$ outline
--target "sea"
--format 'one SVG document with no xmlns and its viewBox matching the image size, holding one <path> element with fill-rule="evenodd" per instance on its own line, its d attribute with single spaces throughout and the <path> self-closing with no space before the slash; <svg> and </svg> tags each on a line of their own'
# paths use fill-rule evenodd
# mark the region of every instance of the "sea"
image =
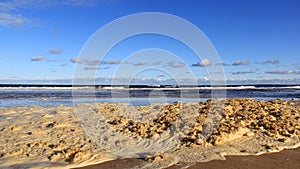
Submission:
<svg viewBox="0 0 300 169">
<path fill-rule="evenodd" d="M 113 86 L 107 85 L 85 86 L 60 85 L 30 84 L 0 84 L 0 107 L 4 108 L 8 107 L 25 106 L 59 106 L 57 105 L 73 106 L 80 103 L 101 102 L 125 102 L 134 106 L 147 105 L 153 103 L 191 102 L 200 102 L 215 98 L 252 98 L 256 100 L 271 100 L 280 98 L 284 100 L 296 100 L 300 99 L 300 85 L 281 85 L 265 84 L 243 85 L 209 86 L 211 85 L 187 86 L 158 85 L 154 86 L 149 85 Z"/>
</svg>

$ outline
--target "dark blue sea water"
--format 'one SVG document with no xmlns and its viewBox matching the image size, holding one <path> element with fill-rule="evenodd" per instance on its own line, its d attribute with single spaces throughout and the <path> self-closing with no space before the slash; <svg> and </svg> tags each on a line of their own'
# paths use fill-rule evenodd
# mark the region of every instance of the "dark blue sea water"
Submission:
<svg viewBox="0 0 300 169">
<path fill-rule="evenodd" d="M 46 86 L 21 86 L 9 85 L 1 86 L 0 84 L 0 107 L 31 106 L 31 105 L 44 106 L 56 106 L 61 104 L 70 106 L 78 103 L 89 102 L 126 102 L 132 105 L 146 105 L 152 103 L 158 103 L 182 101 L 183 102 L 195 102 L 204 101 L 208 99 L 221 97 L 222 98 L 234 98 L 238 97 L 247 98 L 252 98 L 258 100 L 262 99 L 267 100 L 281 98 L 285 100 L 290 100 L 294 98 L 300 99 L 300 85 L 245 85 L 241 86 L 237 85 L 227 86 L 205 86 L 191 87 L 185 86 L 181 87 L 171 86 L 156 87 L 146 86 L 136 86 L 129 88 L 119 87 L 103 87 L 96 89 L 92 87 L 53 86 L 50 85 Z"/>
</svg>

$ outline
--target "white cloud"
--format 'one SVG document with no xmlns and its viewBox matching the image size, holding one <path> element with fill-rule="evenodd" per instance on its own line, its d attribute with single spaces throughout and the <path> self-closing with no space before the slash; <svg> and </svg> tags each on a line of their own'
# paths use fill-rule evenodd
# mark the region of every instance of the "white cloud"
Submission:
<svg viewBox="0 0 300 169">
<path fill-rule="evenodd" d="M 139 63 L 135 63 L 132 65 L 137 66 L 141 66 L 149 64 L 146 62 L 137 62 Z"/>
<path fill-rule="evenodd" d="M 273 71 L 265 71 L 265 74 L 299 74 L 299 72 L 296 72 L 292 70 L 275 70 Z"/>
<path fill-rule="evenodd" d="M 97 70 L 104 69 L 108 69 L 111 67 L 104 67 L 92 66 L 88 66 L 83 68 L 85 69 L 83 70 Z"/>
<path fill-rule="evenodd" d="M 63 52 L 61 49 L 55 48 L 51 48 L 50 50 L 49 48 L 49 53 L 54 54 L 59 54 Z"/>
<path fill-rule="evenodd" d="M 216 65 L 221 66 L 219 65 L 224 66 L 230 66 L 230 64 L 224 63 L 216 63 Z"/>
<path fill-rule="evenodd" d="M 239 71 L 231 73 L 234 75 L 241 75 L 255 73 L 255 71 L 250 70 L 252 71 Z"/>
<path fill-rule="evenodd" d="M 20 1 L 7 1 L 5 2 L 0 2 L 0 26 L 15 26 L 22 25 L 28 23 L 33 23 L 33 20 L 27 17 L 21 15 L 19 11 L 19 7 L 17 2 L 22 2 Z"/>
<path fill-rule="evenodd" d="M 92 7 L 104 2 L 103 0 L 14 0 L 7 4 L 12 5 L 15 7 L 22 8 L 28 8 L 32 9 L 33 8 L 37 8 L 41 9 L 41 8 L 57 6 L 61 5 L 70 6 L 75 6 L 88 7 Z"/>
<path fill-rule="evenodd" d="M 100 3 L 100 2 L 104 2 L 103 1 L 95 0 L 65 0 L 60 2 L 64 3 L 62 4 L 64 5 L 75 6 L 90 7 L 94 6 Z"/>
<path fill-rule="evenodd" d="M 41 61 L 45 59 L 46 58 L 42 56 L 38 56 L 30 59 L 32 60 L 30 61 Z"/>
<path fill-rule="evenodd" d="M 37 20 L 37 19 L 27 17 L 22 15 L 22 9 L 41 9 L 49 7 L 60 6 L 62 5 L 69 6 L 91 7 L 107 2 L 103 0 L 12 0 L 10 1 L 0 2 L 0 26 L 12 26 L 28 24 L 36 24 Z"/>
<path fill-rule="evenodd" d="M 267 64 L 278 64 L 279 62 L 279 60 L 275 59 L 270 59 L 272 60 L 268 60 L 263 63 Z"/>
<path fill-rule="evenodd" d="M 118 60 L 106 60 L 108 61 L 103 61 L 104 64 L 120 64 L 120 61 Z"/>
<path fill-rule="evenodd" d="M 101 63 L 103 62 L 101 61 L 96 59 L 92 59 L 88 58 L 87 59 L 83 59 L 80 63 L 87 64 L 85 65 L 91 66 L 95 66 L 100 64 Z"/>
<path fill-rule="evenodd" d="M 175 68 L 181 68 L 185 66 L 186 65 L 182 62 L 178 62 L 170 61 L 172 62 L 168 62 L 166 66 L 168 67 Z"/>
<path fill-rule="evenodd" d="M 122 63 L 118 60 L 112 60 L 102 61 L 100 60 L 87 58 L 83 59 L 76 58 L 72 58 L 69 60 L 73 63 L 75 63 L 84 64 L 90 66 L 96 66 L 100 64 L 110 64 L 110 65 L 114 64 L 118 64 Z"/>
<path fill-rule="evenodd" d="M 21 25 L 28 22 L 29 20 L 29 19 L 24 17 L 20 15 L 15 15 L 7 13 L 0 13 L 0 27 L 1 25 L 4 26 L 14 26 Z"/>
<path fill-rule="evenodd" d="M 269 59 L 271 60 L 267 60 L 263 62 L 254 62 L 257 64 L 279 64 L 280 61 L 276 59 Z"/>
<path fill-rule="evenodd" d="M 17 10 L 14 4 L 9 2 L 0 2 L 0 12 L 4 12 L 15 11 Z"/>
<path fill-rule="evenodd" d="M 88 66 L 83 68 L 85 69 L 83 70 L 97 70 L 99 68 L 96 66 Z"/>
<path fill-rule="evenodd" d="M 73 63 L 82 63 L 82 61 L 80 59 L 76 58 L 72 58 L 69 60 Z"/>
<path fill-rule="evenodd" d="M 237 61 L 232 64 L 234 66 L 247 65 L 249 64 L 249 61 Z"/>
<path fill-rule="evenodd" d="M 199 66 L 200 67 L 209 66 L 213 63 L 208 59 L 206 58 L 204 59 L 199 62 L 195 64 L 192 64 L 192 66 Z"/>
</svg>

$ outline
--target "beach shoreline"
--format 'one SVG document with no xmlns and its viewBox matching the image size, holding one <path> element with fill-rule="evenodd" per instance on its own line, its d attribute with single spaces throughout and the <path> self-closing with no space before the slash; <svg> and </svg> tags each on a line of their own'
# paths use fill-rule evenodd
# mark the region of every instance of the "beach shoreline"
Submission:
<svg viewBox="0 0 300 169">
<path fill-rule="evenodd" d="M 211 169 L 221 168 L 228 169 L 233 169 L 237 168 L 244 169 L 253 169 L 258 168 L 262 169 L 273 168 L 300 168 L 300 162 L 299 164 L 300 156 L 300 148 L 296 148 L 294 149 L 287 149 L 279 152 L 273 153 L 267 153 L 257 156 L 253 155 L 243 156 L 226 156 L 226 160 L 214 160 L 207 162 L 199 162 L 194 164 L 190 164 L 190 167 L 187 167 L 187 169 L 196 169 L 200 168 Z M 92 165 L 81 167 L 77 167 L 73 169 L 96 169 L 101 168 L 112 169 L 116 169 L 131 168 L 143 163 L 143 159 L 119 159 Z M 186 166 L 183 164 L 177 164 L 167 168 L 165 169 L 179 169 Z"/>
</svg>

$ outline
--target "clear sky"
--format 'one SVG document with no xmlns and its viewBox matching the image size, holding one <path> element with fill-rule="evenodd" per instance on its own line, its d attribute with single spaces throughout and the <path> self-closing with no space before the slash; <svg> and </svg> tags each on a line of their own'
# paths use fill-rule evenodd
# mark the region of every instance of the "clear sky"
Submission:
<svg viewBox="0 0 300 169">
<path fill-rule="evenodd" d="M 43 0 L 0 0 L 0 81 L 58 79 L 72 79 L 76 64 L 86 64 L 86 71 L 97 70 L 97 78 L 108 79 L 113 77 L 119 65 L 126 62 L 126 57 L 139 50 L 153 48 L 160 48 L 178 55 L 183 62 L 175 62 L 154 58 L 147 59 L 142 57 L 129 62 L 133 66 L 143 66 L 151 63 L 153 65 L 162 63 L 174 69 L 181 68 L 182 64 L 186 65 L 198 79 L 209 80 L 205 67 L 214 64 L 204 57 L 200 59 L 194 56 L 190 50 L 180 42 L 167 37 L 156 35 L 147 35 L 135 36 L 125 40 L 113 48 L 100 65 L 91 64 L 91 61 L 87 61 L 76 59 L 83 46 L 93 33 L 111 21 L 127 15 L 142 12 L 160 12 L 175 15 L 187 20 L 199 28 L 209 39 L 215 47 L 224 66 L 226 79 L 239 83 L 245 83 L 254 81 L 261 82 L 276 83 L 284 80 L 288 83 L 300 83 L 300 1 L 296 0 L 171 0 Z M 136 78 L 141 80 L 148 79 L 160 81 L 170 78 L 169 73 L 155 70 L 137 73 Z"/>
</svg>

